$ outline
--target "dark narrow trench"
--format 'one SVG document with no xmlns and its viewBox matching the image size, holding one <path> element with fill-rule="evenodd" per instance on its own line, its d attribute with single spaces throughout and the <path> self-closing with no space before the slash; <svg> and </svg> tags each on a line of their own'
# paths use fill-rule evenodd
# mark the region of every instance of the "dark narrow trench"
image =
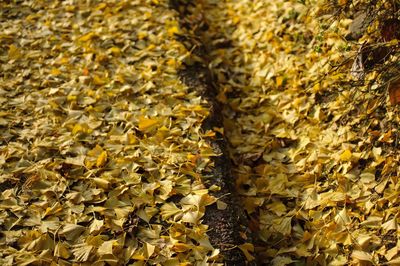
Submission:
<svg viewBox="0 0 400 266">
<path fill-rule="evenodd" d="M 220 208 L 215 204 L 207 207 L 207 211 L 205 212 L 204 221 L 210 228 L 208 232 L 211 244 L 220 250 L 225 265 L 256 265 L 247 260 L 241 249 L 237 247 L 252 241 L 246 225 L 246 220 L 235 189 L 234 179 L 232 175 L 232 166 L 228 151 L 226 140 L 223 134 L 223 106 L 216 99 L 218 95 L 218 88 L 212 73 L 208 67 L 207 49 L 207 44 L 201 35 L 204 30 L 207 30 L 207 25 L 200 17 L 194 18 L 192 3 L 177 0 L 170 2 L 172 7 L 179 12 L 181 20 L 181 26 L 187 30 L 190 34 L 189 36 L 177 36 L 180 40 L 192 54 L 191 59 L 180 72 L 181 79 L 188 87 L 201 92 L 202 97 L 210 104 L 210 114 L 207 120 L 203 121 L 203 130 L 212 130 L 216 131 L 216 137 L 211 144 L 215 153 L 220 155 L 213 158 L 214 168 L 208 186 L 215 185 L 219 187 L 219 190 L 210 192 L 213 196 L 222 200 L 224 207 Z"/>
</svg>

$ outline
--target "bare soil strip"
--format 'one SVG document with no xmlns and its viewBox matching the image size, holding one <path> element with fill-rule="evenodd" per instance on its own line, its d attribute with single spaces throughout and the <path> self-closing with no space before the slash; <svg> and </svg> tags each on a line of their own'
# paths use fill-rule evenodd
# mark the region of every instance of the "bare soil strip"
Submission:
<svg viewBox="0 0 400 266">
<path fill-rule="evenodd" d="M 213 84 L 212 76 L 207 66 L 207 60 L 206 51 L 204 45 L 193 30 L 195 28 L 200 26 L 201 21 L 191 20 L 190 9 L 187 8 L 190 4 L 177 1 L 171 1 L 171 6 L 179 12 L 181 17 L 181 24 L 182 28 L 186 29 L 188 34 L 186 41 L 182 41 L 187 45 L 188 50 L 192 51 L 197 61 L 187 64 L 180 74 L 182 80 L 188 87 L 200 92 L 202 96 L 210 105 L 210 114 L 207 119 L 203 122 L 203 130 L 212 130 L 216 132 L 216 138 L 208 140 L 217 156 L 212 157 L 214 165 L 208 185 L 219 186 L 218 191 L 210 191 L 211 195 L 220 199 L 223 205 L 219 206 L 215 204 L 206 207 L 204 219 L 205 224 L 208 224 L 210 229 L 207 233 L 210 238 L 211 243 L 220 250 L 225 265 L 248 265 L 249 263 L 242 251 L 237 247 L 243 244 L 250 241 L 250 236 L 246 236 L 246 230 L 244 213 L 235 190 L 235 183 L 231 171 L 232 167 L 227 148 L 226 140 L 223 133 L 223 119 L 222 112 L 223 106 L 217 102 L 216 98 L 218 93 L 217 89 Z"/>
</svg>

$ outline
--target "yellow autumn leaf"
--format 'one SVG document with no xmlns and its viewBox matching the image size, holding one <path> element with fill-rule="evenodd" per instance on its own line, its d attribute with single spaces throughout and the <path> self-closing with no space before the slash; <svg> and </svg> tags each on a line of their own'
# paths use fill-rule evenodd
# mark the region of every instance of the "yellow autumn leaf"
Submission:
<svg viewBox="0 0 400 266">
<path fill-rule="evenodd" d="M 276 232 L 287 236 L 291 234 L 292 229 L 291 222 L 292 218 L 290 217 L 284 217 L 282 218 L 278 218 L 273 220 L 274 226 L 274 230 L 275 228 Z"/>
<path fill-rule="evenodd" d="M 157 47 L 155 46 L 157 45 L 151 44 L 147 47 L 147 50 L 151 51 L 152 50 Z"/>
<path fill-rule="evenodd" d="M 321 91 L 321 84 L 319 83 L 317 83 L 312 87 L 313 93 L 317 93 Z"/>
<path fill-rule="evenodd" d="M 213 127 L 213 130 L 216 132 L 221 133 L 219 134 L 224 135 L 224 128 L 222 127 Z"/>
<path fill-rule="evenodd" d="M 102 220 L 94 219 L 89 227 L 89 233 L 91 234 L 96 233 L 100 231 L 104 225 L 104 221 Z"/>
<path fill-rule="evenodd" d="M 113 254 L 113 246 L 117 244 L 117 241 L 115 240 L 111 240 L 107 241 L 104 241 L 99 247 L 97 251 L 98 253 L 102 255 L 109 254 Z"/>
<path fill-rule="evenodd" d="M 144 31 L 141 31 L 137 33 L 137 37 L 140 41 L 141 40 L 148 36 L 148 33 Z"/>
<path fill-rule="evenodd" d="M 101 167 L 104 166 L 105 162 L 106 164 L 107 158 L 107 153 L 106 151 L 102 151 L 100 155 L 97 157 L 96 164 L 97 167 Z"/>
<path fill-rule="evenodd" d="M 55 68 L 51 69 L 51 73 L 50 71 L 51 75 L 57 76 L 61 74 L 61 72 L 58 68 Z"/>
<path fill-rule="evenodd" d="M 72 134 L 75 135 L 79 133 L 91 133 L 91 131 L 87 125 L 85 124 L 75 124 L 72 130 Z"/>
<path fill-rule="evenodd" d="M 396 218 L 393 218 L 387 221 L 388 222 L 383 223 L 381 227 L 385 233 L 389 232 L 391 230 L 396 230 L 397 228 L 397 223 Z"/>
<path fill-rule="evenodd" d="M 197 224 L 199 220 L 204 214 L 199 212 L 200 211 L 190 211 L 188 212 L 187 212 L 182 216 L 181 221 L 184 222 L 193 224 Z"/>
<path fill-rule="evenodd" d="M 67 57 L 63 57 L 61 58 L 57 61 L 55 62 L 59 65 L 65 65 L 69 63 L 70 59 Z"/>
<path fill-rule="evenodd" d="M 343 208 L 342 210 L 338 212 L 334 219 L 334 220 L 338 225 L 345 226 L 351 223 L 351 218 L 348 216 L 346 208 Z"/>
<path fill-rule="evenodd" d="M 392 265 L 399 266 L 400 264 L 400 257 L 398 257 L 396 258 L 391 260 L 387 262 L 387 265 Z"/>
<path fill-rule="evenodd" d="M 209 130 L 207 130 L 204 134 L 203 136 L 206 137 L 215 137 L 216 135 L 215 131 Z"/>
<path fill-rule="evenodd" d="M 284 81 L 284 77 L 280 76 L 279 75 L 276 79 L 276 83 L 277 87 L 281 87 L 282 86 Z"/>
<path fill-rule="evenodd" d="M 71 12 L 75 11 L 77 7 L 73 5 L 66 5 L 65 7 L 65 11 L 70 12 Z"/>
<path fill-rule="evenodd" d="M 232 19 L 233 24 L 237 24 L 240 20 L 240 17 L 238 16 L 234 16 Z"/>
<path fill-rule="evenodd" d="M 94 38 L 96 35 L 95 33 L 91 32 L 88 33 L 84 35 L 79 38 L 79 41 L 85 42 L 90 40 Z"/>
<path fill-rule="evenodd" d="M 362 234 L 357 237 L 357 242 L 360 246 L 361 247 L 366 247 L 369 243 L 372 238 L 370 235 L 369 235 Z"/>
<path fill-rule="evenodd" d="M 177 61 L 173 58 L 169 58 L 171 59 L 168 59 L 166 63 L 168 66 L 175 67 L 177 63 Z"/>
<path fill-rule="evenodd" d="M 293 262 L 296 262 L 289 257 L 287 256 L 274 256 L 274 257 L 271 262 L 271 265 L 278 266 L 283 266 L 292 265 Z"/>
<path fill-rule="evenodd" d="M 99 167 L 103 167 L 107 160 L 107 153 L 101 146 L 97 144 L 93 149 L 87 152 L 85 162 L 86 167 L 90 169 L 94 167 L 94 166 Z"/>
<path fill-rule="evenodd" d="M 85 229 L 85 227 L 80 225 L 75 224 L 71 224 L 67 223 L 69 224 L 65 224 L 63 228 L 58 232 L 59 234 L 65 236 L 66 239 L 69 240 L 74 240 L 78 238 Z"/>
<path fill-rule="evenodd" d="M 253 253 L 254 251 L 254 245 L 250 243 L 245 243 L 243 244 L 238 246 L 238 248 L 242 251 L 245 256 L 247 260 L 248 261 L 252 261 L 256 258 L 250 253 Z"/>
<path fill-rule="evenodd" d="M 155 251 L 156 246 L 153 245 L 149 243 L 145 243 L 145 254 L 144 254 L 146 258 L 150 258 L 153 254 Z"/>
<path fill-rule="evenodd" d="M 187 244 L 183 243 L 175 243 L 171 249 L 175 252 L 179 253 L 186 252 L 191 249 L 191 246 Z"/>
<path fill-rule="evenodd" d="M 110 186 L 110 182 L 103 178 L 93 178 L 93 180 L 97 186 L 104 189 L 108 189 Z M 93 165 L 94 164 L 90 165 L 93 166 Z M 88 164 L 87 166 L 89 166 Z"/>
<path fill-rule="evenodd" d="M 136 144 L 138 142 L 136 137 L 133 133 L 129 132 L 131 133 L 127 133 L 126 136 L 126 142 L 131 145 L 134 144 Z"/>
<path fill-rule="evenodd" d="M 85 243 L 84 244 L 78 245 L 76 245 L 72 251 L 76 260 L 80 262 L 84 262 L 88 261 L 90 254 L 91 254 L 94 247 Z"/>
<path fill-rule="evenodd" d="M 179 33 L 180 31 L 178 27 L 176 26 L 171 26 L 173 27 L 169 27 L 167 31 L 169 36 L 173 36 L 175 34 Z"/>
<path fill-rule="evenodd" d="M 57 213 L 63 210 L 63 208 L 60 203 L 57 203 L 55 204 L 51 207 L 47 207 L 45 212 L 43 216 L 44 217 L 48 216 L 49 215 Z"/>
<path fill-rule="evenodd" d="M 71 255 L 71 253 L 68 248 L 67 245 L 61 242 L 57 243 L 54 249 L 54 253 L 53 253 L 55 257 L 59 257 L 64 259 L 68 259 Z"/>
<path fill-rule="evenodd" d="M 115 56 L 120 56 L 121 54 L 121 49 L 117 47 L 112 47 L 108 49 L 108 52 Z"/>
<path fill-rule="evenodd" d="M 340 156 L 340 160 L 343 161 L 350 161 L 352 157 L 352 152 L 350 150 L 346 149 Z"/>
<path fill-rule="evenodd" d="M 272 202 L 271 204 L 267 205 L 268 209 L 275 213 L 276 215 L 280 216 L 284 214 L 287 210 L 286 206 L 281 202 L 279 201 L 275 201 L 277 202 Z"/>
<path fill-rule="evenodd" d="M 114 80 L 122 84 L 126 83 L 125 82 L 125 78 L 124 75 L 120 74 L 116 74 L 114 77 Z"/>
<path fill-rule="evenodd" d="M 140 131 L 147 132 L 151 131 L 153 129 L 158 125 L 159 121 L 158 119 L 148 118 L 144 117 L 140 117 L 139 120 L 139 124 L 138 126 Z"/>
<path fill-rule="evenodd" d="M 168 203 L 167 201 L 160 209 L 161 211 L 160 213 L 163 220 L 166 220 L 171 217 L 180 213 L 182 213 L 182 210 L 180 209 L 172 202 Z"/>
<path fill-rule="evenodd" d="M 146 258 L 143 254 L 137 253 L 136 253 L 132 255 L 131 258 L 132 259 L 140 261 L 142 261 L 146 260 Z"/>
<path fill-rule="evenodd" d="M 68 95 L 67 98 L 68 101 L 76 101 L 77 99 L 77 95 Z"/>
<path fill-rule="evenodd" d="M 12 44 L 12 45 L 9 46 L 8 55 L 9 58 L 12 59 L 19 59 L 22 55 L 19 48 Z"/>
<path fill-rule="evenodd" d="M 96 10 L 102 10 L 107 7 L 107 3 L 101 3 L 96 6 Z"/>
<path fill-rule="evenodd" d="M 94 75 L 93 78 L 93 84 L 101 86 L 101 85 L 105 85 L 108 82 L 106 78 L 102 77 L 97 76 L 99 75 Z"/>
<path fill-rule="evenodd" d="M 352 257 L 352 258 L 356 259 L 360 261 L 366 261 L 370 262 L 374 261 L 372 259 L 372 255 L 369 253 L 364 251 L 358 250 L 354 250 L 351 255 Z"/>
</svg>

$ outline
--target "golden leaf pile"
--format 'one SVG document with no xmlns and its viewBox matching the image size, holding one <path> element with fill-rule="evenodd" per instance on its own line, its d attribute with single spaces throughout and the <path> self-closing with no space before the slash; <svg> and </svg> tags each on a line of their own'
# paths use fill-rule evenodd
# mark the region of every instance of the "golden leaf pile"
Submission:
<svg viewBox="0 0 400 266">
<path fill-rule="evenodd" d="M 208 105 L 197 92 L 191 90 L 179 80 L 177 73 L 188 52 L 183 44 L 177 41 L 175 35 L 180 32 L 177 13 L 169 8 L 167 1 L 134 0 L 124 1 L 9 1 L 1 4 L 0 43 L 1 76 L 0 81 L 0 226 L 0 265 L 7 265 L 180 265 L 204 265 L 219 253 L 211 245 L 206 234 L 208 227 L 202 223 L 205 207 L 217 201 L 208 192 L 200 177 L 201 173 L 209 171 L 212 166 L 210 158 L 214 153 L 206 140 L 214 135 L 200 129 L 203 120 L 208 116 Z"/>
<path fill-rule="evenodd" d="M 398 264 L 400 260 L 398 238 L 399 189 L 398 182 L 399 153 L 397 148 L 399 115 L 398 110 L 389 106 L 386 91 L 378 90 L 375 85 L 368 89 L 342 82 L 352 80 L 350 73 L 351 62 L 347 64 L 348 74 L 335 71 L 335 64 L 342 64 L 345 58 L 354 58 L 360 45 L 367 39 L 360 39 L 358 44 L 344 41 L 351 19 L 338 20 L 324 13 L 336 3 L 329 1 L 279 1 L 219 1 L 205 0 L 199 1 L 191 11 L 192 19 L 201 18 L 208 27 L 201 33 L 209 48 L 209 65 L 219 87 L 218 101 L 225 104 L 224 115 L 225 134 L 229 141 L 231 158 L 235 165 L 236 184 L 249 218 L 249 227 L 254 233 L 255 254 L 260 262 L 270 262 L 275 265 L 369 265 Z M 376 81 L 379 77 L 372 71 L 365 79 Z M 339 5 L 345 5 L 348 1 L 341 1 Z"/>
<path fill-rule="evenodd" d="M 326 14 L 326 1 L 202 0 L 190 2 L 187 15 L 190 23 L 203 23 L 202 27 L 193 27 L 193 33 L 181 28 L 179 14 L 172 10 L 168 0 L 34 1 L 5 1 L 0 8 L 0 265 L 214 265 L 220 252 L 211 245 L 207 235 L 208 226 L 202 221 L 207 206 L 214 204 L 220 210 L 227 209 L 227 204 L 211 195 L 204 183 L 213 168 L 211 157 L 215 155 L 208 140 L 215 138 L 217 132 L 224 133 L 228 141 L 237 190 L 247 216 L 254 243 L 238 245 L 247 260 L 276 265 L 400 265 L 399 217 L 400 207 L 398 129 L 400 113 L 377 86 L 351 86 L 351 65 L 342 58 L 357 58 L 357 52 L 368 36 L 352 43 L 344 41 L 352 19 L 336 21 Z M 201 95 L 181 82 L 178 74 L 185 64 L 200 60 L 181 41 L 197 32 L 208 50 L 206 60 L 218 89 L 217 100 L 224 105 L 224 126 L 205 132 L 200 127 L 210 113 L 210 105 Z M 372 70 L 365 77 L 367 81 L 380 80 L 380 76 Z M 349 68 L 348 73 L 335 71 L 335 63 Z M 344 7 L 350 1 L 338 1 L 337 5 Z"/>
</svg>

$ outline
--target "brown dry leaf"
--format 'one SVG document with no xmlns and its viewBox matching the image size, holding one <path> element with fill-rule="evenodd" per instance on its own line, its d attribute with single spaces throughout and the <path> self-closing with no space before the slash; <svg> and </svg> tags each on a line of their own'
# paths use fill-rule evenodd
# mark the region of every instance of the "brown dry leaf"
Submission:
<svg viewBox="0 0 400 266">
<path fill-rule="evenodd" d="M 398 79 L 390 82 L 388 87 L 390 102 L 392 105 L 396 105 L 396 104 L 400 103 L 400 79 Z"/>
</svg>

